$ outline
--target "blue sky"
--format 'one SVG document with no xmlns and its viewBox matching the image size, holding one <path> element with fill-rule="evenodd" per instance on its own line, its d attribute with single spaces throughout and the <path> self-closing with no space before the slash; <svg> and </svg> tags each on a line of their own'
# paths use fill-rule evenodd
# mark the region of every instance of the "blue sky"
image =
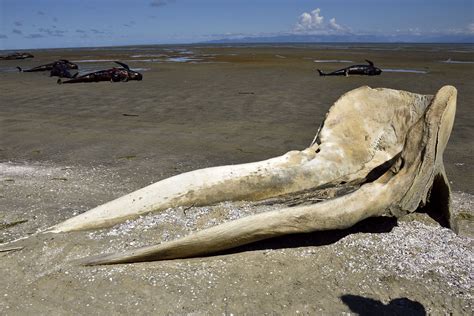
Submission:
<svg viewBox="0 0 474 316">
<path fill-rule="evenodd" d="M 225 37 L 269 36 L 285 34 L 328 34 L 415 35 L 422 37 L 437 34 L 445 36 L 458 35 L 474 35 L 474 0 L 277 0 L 0 0 L 0 49 L 94 46 L 176 43 L 188 43 L 218 39 Z"/>
</svg>

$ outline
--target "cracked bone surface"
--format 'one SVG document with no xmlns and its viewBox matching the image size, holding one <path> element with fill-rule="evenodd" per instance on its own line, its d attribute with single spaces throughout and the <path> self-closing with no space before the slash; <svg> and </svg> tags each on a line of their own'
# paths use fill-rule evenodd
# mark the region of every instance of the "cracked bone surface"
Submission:
<svg viewBox="0 0 474 316">
<path fill-rule="evenodd" d="M 246 217 L 191 234 L 183 238 L 118 254 L 104 255 L 87 259 L 83 263 L 87 265 L 120 263 L 181 258 L 203 255 L 268 238 L 287 234 L 347 228 L 368 217 L 387 215 L 398 216 L 414 211 L 428 202 L 435 200 L 436 208 L 450 216 L 450 189 L 444 169 L 442 156 L 451 132 L 455 114 L 457 90 L 453 87 L 445 86 L 438 91 L 434 97 L 389 89 L 374 89 L 363 87 L 351 91 L 342 96 L 330 109 L 314 145 L 300 152 L 291 152 L 279 157 L 255 163 L 198 170 L 167 179 L 108 203 L 53 227 L 50 231 L 59 232 L 106 226 L 148 212 L 178 205 L 209 204 L 217 201 L 242 199 L 255 200 L 300 193 L 304 191 L 348 185 L 355 189 L 323 202 L 310 205 L 290 207 Z"/>
</svg>

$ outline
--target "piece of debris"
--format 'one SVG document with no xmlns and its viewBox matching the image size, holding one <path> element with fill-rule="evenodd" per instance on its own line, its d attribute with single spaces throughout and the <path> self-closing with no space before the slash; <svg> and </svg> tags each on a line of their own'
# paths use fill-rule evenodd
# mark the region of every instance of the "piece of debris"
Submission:
<svg viewBox="0 0 474 316">
<path fill-rule="evenodd" d="M 116 158 L 119 159 L 125 159 L 129 160 L 137 158 L 137 156 L 135 155 L 126 155 L 128 156 L 123 156 Z"/>
<path fill-rule="evenodd" d="M 9 247 L 11 248 L 6 248 L 0 249 L 0 253 L 4 252 L 17 251 L 21 250 L 25 247 Z"/>
<path fill-rule="evenodd" d="M 1 230 L 5 229 L 10 228 L 23 223 L 28 222 L 28 220 L 26 219 L 22 219 L 24 220 L 20 220 L 11 222 L 0 222 L 0 230 Z"/>
</svg>

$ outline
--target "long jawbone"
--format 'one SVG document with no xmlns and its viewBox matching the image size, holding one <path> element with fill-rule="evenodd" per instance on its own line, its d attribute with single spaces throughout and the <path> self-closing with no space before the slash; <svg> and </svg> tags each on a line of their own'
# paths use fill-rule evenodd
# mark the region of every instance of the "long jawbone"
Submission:
<svg viewBox="0 0 474 316">
<path fill-rule="evenodd" d="M 61 232 L 109 226 L 145 213 L 179 205 L 203 205 L 225 200 L 258 200 L 347 183 L 357 186 L 355 191 L 317 204 L 287 208 L 250 216 L 201 231 L 177 240 L 117 254 L 105 255 L 86 259 L 83 263 L 89 265 L 183 258 L 203 255 L 272 237 L 288 234 L 347 228 L 368 217 L 386 215 L 399 216 L 415 210 L 426 203 L 432 190 L 442 193 L 444 212 L 450 212 L 450 191 L 442 158 L 454 121 L 457 91 L 454 87 L 444 86 L 434 97 L 387 89 L 358 88 L 343 95 L 330 110 L 314 144 L 305 150 L 290 152 L 282 156 L 255 163 L 204 169 L 182 174 L 156 183 L 98 207 L 51 228 L 50 232 Z"/>
<path fill-rule="evenodd" d="M 396 156 L 402 149 L 407 131 L 423 114 L 433 97 L 388 89 L 372 89 L 368 87 L 361 87 L 345 94 L 332 106 L 313 144 L 305 150 L 288 152 L 284 155 L 259 162 L 202 169 L 178 175 L 158 182 L 99 206 L 53 227 L 49 231 L 54 233 L 108 227 L 150 212 L 162 210 L 172 207 L 209 205 L 221 201 L 244 200 L 254 201 L 339 183 L 363 181 L 373 169 Z"/>
</svg>

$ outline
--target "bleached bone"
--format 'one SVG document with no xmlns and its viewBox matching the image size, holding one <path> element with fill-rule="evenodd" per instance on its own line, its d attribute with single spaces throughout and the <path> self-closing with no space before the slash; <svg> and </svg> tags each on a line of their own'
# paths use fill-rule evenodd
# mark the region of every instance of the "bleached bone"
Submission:
<svg viewBox="0 0 474 316">
<path fill-rule="evenodd" d="M 158 182 L 95 208 L 52 227 L 49 231 L 55 233 L 106 227 L 137 217 L 146 213 L 178 206 L 193 206 L 207 205 L 226 200 L 259 200 L 281 195 L 343 183 L 362 183 L 372 170 L 388 161 L 392 160 L 402 150 L 408 130 L 423 116 L 433 96 L 422 95 L 390 89 L 373 89 L 369 87 L 362 87 L 344 94 L 330 109 L 315 142 L 303 151 L 291 151 L 282 156 L 254 163 L 207 168 L 178 175 Z"/>
<path fill-rule="evenodd" d="M 454 87 L 446 86 L 439 90 L 429 107 L 407 131 L 402 151 L 391 161 L 388 169 L 371 182 L 363 184 L 356 191 L 328 201 L 308 206 L 293 207 L 250 216 L 210 228 L 173 241 L 116 254 L 104 255 L 87 259 L 82 263 L 89 265 L 122 263 L 192 257 L 227 249 L 271 237 L 287 234 L 346 228 L 368 217 L 386 215 L 399 216 L 415 210 L 426 203 L 428 198 L 436 192 L 438 201 L 437 207 L 449 214 L 450 208 L 450 191 L 443 164 L 443 154 L 451 132 L 455 116 L 457 91 Z M 381 107 L 379 113 L 389 109 Z M 389 121 L 389 125 L 398 123 Z M 403 115 L 397 119 L 403 119 Z"/>
</svg>

